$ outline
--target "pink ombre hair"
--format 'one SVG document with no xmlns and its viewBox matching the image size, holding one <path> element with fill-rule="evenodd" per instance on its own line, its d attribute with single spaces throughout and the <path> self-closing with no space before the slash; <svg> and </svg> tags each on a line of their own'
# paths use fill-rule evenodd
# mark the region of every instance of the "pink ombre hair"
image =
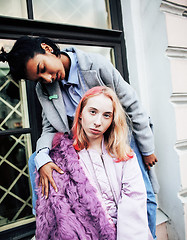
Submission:
<svg viewBox="0 0 187 240">
<path fill-rule="evenodd" d="M 113 106 L 113 120 L 110 126 L 104 134 L 106 148 L 109 154 L 117 159 L 116 161 L 123 161 L 133 157 L 133 152 L 129 146 L 128 135 L 128 127 L 126 119 L 126 115 L 124 110 L 121 105 L 118 98 L 112 89 L 108 87 L 104 86 L 97 86 L 88 90 L 84 95 L 80 101 L 78 106 L 76 110 L 73 127 L 72 129 L 74 137 L 74 142 L 73 144 L 76 150 L 79 151 L 85 148 L 87 149 L 89 145 L 88 139 L 82 127 L 80 119 L 81 114 L 83 110 L 86 105 L 89 98 L 102 94 L 111 99 Z"/>
</svg>

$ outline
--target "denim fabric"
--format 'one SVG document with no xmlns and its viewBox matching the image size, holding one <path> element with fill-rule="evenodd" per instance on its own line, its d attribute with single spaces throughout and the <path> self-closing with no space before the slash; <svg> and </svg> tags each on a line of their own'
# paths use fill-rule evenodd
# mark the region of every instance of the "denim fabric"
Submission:
<svg viewBox="0 0 187 240">
<path fill-rule="evenodd" d="M 32 190 L 32 204 L 33 208 L 32 211 L 34 215 L 36 215 L 36 211 L 35 211 L 37 196 L 36 190 L 36 186 L 35 179 L 36 175 L 35 170 L 36 172 L 36 168 L 35 164 L 34 159 L 36 155 L 36 152 L 34 152 L 30 157 L 28 163 L 29 171 L 30 179 Z"/>
<path fill-rule="evenodd" d="M 137 157 L 143 177 L 147 192 L 147 207 L 148 221 L 149 227 L 154 239 L 155 240 L 157 239 L 155 233 L 156 235 L 156 211 L 157 207 L 155 195 L 148 175 L 148 171 L 143 161 L 141 154 L 135 141 L 134 137 L 132 137 L 131 142 L 131 147 L 134 151 L 136 153 Z M 36 155 L 36 153 L 33 153 L 29 159 L 28 166 L 29 164 L 29 170 L 30 178 L 32 189 L 32 197 L 33 213 L 35 216 L 35 209 L 37 197 L 37 194 L 35 190 L 36 186 L 35 181 L 35 173 L 36 167 L 34 161 L 34 159 Z"/>
<path fill-rule="evenodd" d="M 143 161 L 142 156 L 140 152 L 133 136 L 131 138 L 131 147 L 134 151 L 136 153 L 140 168 L 142 172 L 142 174 L 147 192 L 147 206 L 148 222 L 150 230 L 154 239 L 154 240 L 158 239 L 156 237 L 156 213 L 157 205 L 155 196 L 150 179 L 148 174 L 148 170 Z"/>
</svg>

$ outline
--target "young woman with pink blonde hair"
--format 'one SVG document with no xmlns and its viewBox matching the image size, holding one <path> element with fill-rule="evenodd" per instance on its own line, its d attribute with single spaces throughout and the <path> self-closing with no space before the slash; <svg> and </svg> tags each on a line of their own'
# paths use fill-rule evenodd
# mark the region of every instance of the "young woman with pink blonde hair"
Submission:
<svg viewBox="0 0 187 240">
<path fill-rule="evenodd" d="M 147 201 L 146 191 L 140 168 L 135 154 L 129 146 L 128 134 L 129 132 L 124 111 L 115 93 L 110 88 L 103 86 L 99 86 L 88 90 L 82 98 L 77 108 L 72 131 L 73 135 L 73 139 L 68 134 L 58 133 L 54 137 L 52 151 L 51 149 L 50 156 L 53 160 L 65 173 L 61 175 L 54 171 L 53 176 L 56 182 L 58 189 L 57 193 L 51 186 L 48 199 L 41 198 L 41 188 L 39 191 L 36 210 L 36 239 L 71 239 L 116 240 L 151 240 L 153 239 L 148 226 L 147 211 L 146 201 Z"/>
</svg>

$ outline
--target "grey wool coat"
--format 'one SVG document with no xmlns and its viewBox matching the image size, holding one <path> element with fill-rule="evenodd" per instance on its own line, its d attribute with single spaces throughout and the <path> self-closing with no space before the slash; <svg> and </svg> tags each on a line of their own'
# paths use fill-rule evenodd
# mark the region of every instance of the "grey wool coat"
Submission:
<svg viewBox="0 0 187 240">
<path fill-rule="evenodd" d="M 150 128 L 149 118 L 143 109 L 139 101 L 135 92 L 131 86 L 124 80 L 120 74 L 112 64 L 105 58 L 99 54 L 89 53 L 84 52 L 75 48 L 70 48 L 65 50 L 66 51 L 76 52 L 79 67 L 78 68 L 78 73 L 79 79 L 81 82 L 83 77 L 87 89 L 100 85 L 105 85 L 113 89 L 116 93 L 123 107 L 130 119 L 135 139 L 137 140 L 139 148 L 141 152 L 149 152 L 154 151 L 154 143 L 153 136 L 152 132 Z M 53 137 L 56 132 L 69 132 L 68 120 L 67 119 L 66 110 L 63 101 L 62 93 L 58 82 L 54 82 L 51 84 L 46 85 L 47 90 L 49 94 L 47 97 L 42 90 L 41 85 L 37 82 L 36 89 L 37 95 L 42 107 L 43 127 L 42 133 L 40 138 L 38 139 L 36 152 L 45 147 L 51 149 L 52 141 Z M 58 98 L 54 98 L 50 101 L 49 97 L 57 94 Z"/>
</svg>

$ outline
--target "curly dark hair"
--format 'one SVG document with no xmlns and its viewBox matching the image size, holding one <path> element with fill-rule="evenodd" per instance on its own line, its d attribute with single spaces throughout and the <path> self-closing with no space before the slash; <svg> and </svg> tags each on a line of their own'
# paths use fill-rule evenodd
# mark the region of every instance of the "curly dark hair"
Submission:
<svg viewBox="0 0 187 240">
<path fill-rule="evenodd" d="M 10 52 L 6 53 L 3 48 L 1 49 L 2 53 L 0 55 L 0 61 L 4 61 L 3 62 L 7 61 L 9 65 L 10 69 L 9 73 L 14 80 L 17 81 L 21 79 L 25 79 L 27 78 L 26 71 L 26 63 L 27 63 L 29 59 L 33 58 L 36 54 L 45 54 L 45 50 L 41 47 L 41 43 L 44 43 L 50 46 L 53 50 L 53 54 L 57 56 L 61 55 L 60 54 L 60 50 L 58 46 L 50 39 L 43 37 L 37 37 L 23 36 L 18 39 L 13 46 Z"/>
</svg>

